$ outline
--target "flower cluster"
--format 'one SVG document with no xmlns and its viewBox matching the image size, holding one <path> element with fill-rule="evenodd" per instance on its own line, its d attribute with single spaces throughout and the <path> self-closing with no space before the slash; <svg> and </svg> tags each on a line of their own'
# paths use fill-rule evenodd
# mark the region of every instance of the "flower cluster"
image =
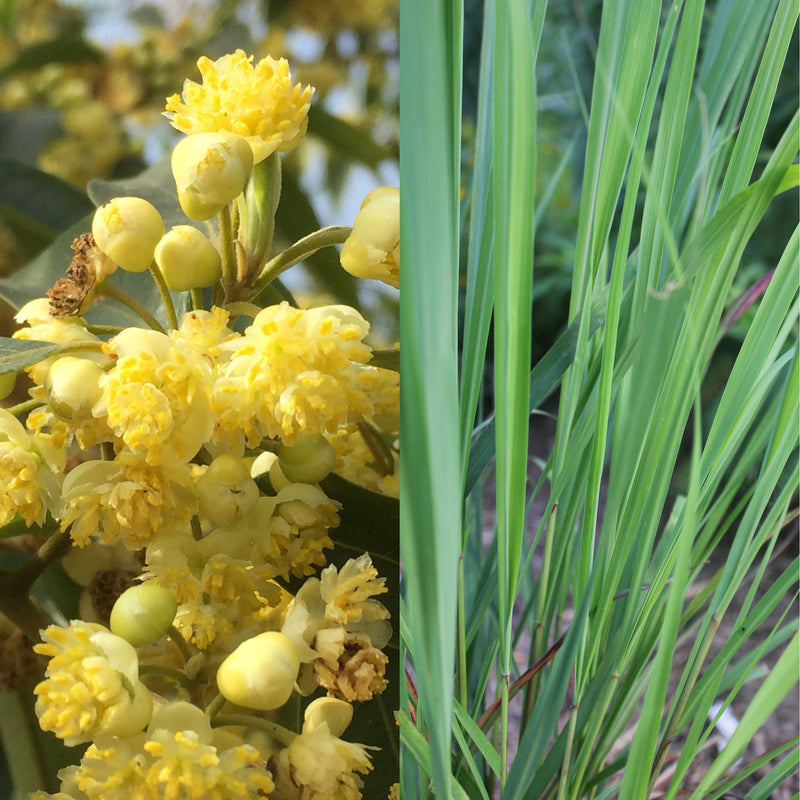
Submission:
<svg viewBox="0 0 800 800">
<path fill-rule="evenodd" d="M 91 230 L 75 240 L 67 277 L 19 311 L 17 339 L 47 353 L 28 364 L 31 400 L 17 408 L 27 427 L 10 411 L 0 411 L 0 477 L 8 489 L 0 499 L 0 525 L 19 517 L 28 527 L 51 519 L 58 530 L 41 566 L 68 544 L 65 569 L 83 589 L 80 619 L 44 628 L 35 652 L 49 660 L 35 692 L 39 724 L 69 745 L 89 744 L 78 764 L 61 771 L 61 798 L 195 797 L 358 800 L 371 765 L 369 747 L 342 740 L 356 703 L 366 703 L 385 690 L 390 610 L 377 598 L 388 591 L 369 554 L 343 560 L 333 538 L 348 508 L 336 497 L 334 471 L 365 488 L 397 494 L 399 380 L 398 372 L 374 364 L 367 320 L 354 307 L 332 304 L 303 309 L 287 299 L 263 306 L 256 302 L 286 264 L 268 260 L 280 187 L 278 153 L 295 147 L 305 132 L 312 89 L 292 84 L 286 61 L 254 61 L 239 50 L 216 61 L 200 58 L 201 85 L 188 81 L 167 103 L 167 116 L 184 134 L 170 158 L 178 202 L 191 221 L 218 220 L 214 224 L 167 226 L 158 208 L 139 196 L 114 197 L 96 210 Z M 328 243 L 344 244 L 341 265 L 354 274 L 397 284 L 398 191 L 386 188 L 366 203 L 353 230 Z M 166 326 L 141 303 L 111 285 L 116 270 L 150 275 L 160 292 Z M 110 295 L 141 316 L 142 327 L 96 328 L 84 318 L 97 298 Z M 305 707 L 302 731 L 282 727 L 286 706 Z"/>
</svg>

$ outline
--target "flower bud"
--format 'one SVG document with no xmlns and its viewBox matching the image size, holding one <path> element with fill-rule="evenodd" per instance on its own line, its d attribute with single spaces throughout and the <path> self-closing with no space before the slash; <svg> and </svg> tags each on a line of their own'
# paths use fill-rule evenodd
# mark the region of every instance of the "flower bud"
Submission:
<svg viewBox="0 0 800 800">
<path fill-rule="evenodd" d="M 353 706 L 346 701 L 331 697 L 319 697 L 310 703 L 305 710 L 304 717 L 303 732 L 307 733 L 319 728 L 322 724 L 326 724 L 331 735 L 335 737 L 340 737 L 348 727 L 353 717 Z"/>
<path fill-rule="evenodd" d="M 352 232 L 343 245 L 340 254 L 340 263 L 346 271 L 357 277 L 377 279 L 399 289 L 399 250 L 400 198 L 399 189 L 395 187 L 381 187 L 369 193 L 365 198 L 355 219 Z"/>
<path fill-rule="evenodd" d="M 164 232 L 164 225 L 160 214 L 156 208 L 145 200 L 137 197 L 120 197 L 108 201 L 96 210 L 92 225 L 92 233 L 98 248 L 121 268 L 131 272 L 140 272 L 148 269 L 153 260 L 154 249 Z"/>
<path fill-rule="evenodd" d="M 166 588 L 150 583 L 145 583 L 132 586 L 122 593 L 113 606 L 110 617 L 110 630 L 136 647 L 156 641 L 166 634 L 174 619 L 177 609 L 176 597 Z"/>
<path fill-rule="evenodd" d="M 0 400 L 4 399 L 10 395 L 15 386 L 17 375 L 17 371 L 11 371 L 0 374 Z"/>
<path fill-rule="evenodd" d="M 279 455 L 279 461 L 282 472 L 291 483 L 319 483 L 329 474 L 335 465 L 336 455 L 334 448 L 323 435 L 299 435 L 292 445 L 284 445 L 281 449 Z"/>
<path fill-rule="evenodd" d="M 175 291 L 186 291 L 191 289 L 211 286 L 220 278 L 222 269 L 220 254 L 205 235 L 198 229 L 188 225 L 179 225 L 172 228 L 164 235 L 156 246 L 154 256 L 168 287 Z"/>
<path fill-rule="evenodd" d="M 179 202 L 184 212 L 192 219 L 201 220 L 209 219 L 243 192 L 253 165 L 252 149 L 244 137 L 222 131 L 193 134 L 182 139 L 173 150 L 171 160 L 172 171 L 176 183 Z"/>
<path fill-rule="evenodd" d="M 247 463 L 243 460 L 227 454 L 223 454 L 214 460 L 203 475 L 199 478 L 196 485 L 201 515 L 216 525 L 229 526 L 253 513 L 256 507 L 259 495 L 258 487 L 250 475 Z"/>
<path fill-rule="evenodd" d="M 286 477 L 281 469 L 279 460 L 277 454 L 269 451 L 264 451 L 257 456 L 252 463 L 251 468 L 251 476 L 255 479 L 263 476 L 267 476 L 272 489 L 275 493 L 291 483 Z"/>
<path fill-rule="evenodd" d="M 92 416 L 92 408 L 102 395 L 102 390 L 98 382 L 104 372 L 96 362 L 88 359 L 64 355 L 53 362 L 45 378 L 44 387 L 52 411 L 60 419 L 73 423 L 89 420 Z"/>
<path fill-rule="evenodd" d="M 217 675 L 218 688 L 222 695 L 231 702 L 250 708 L 261 710 L 270 710 L 282 707 L 291 696 L 300 666 L 300 658 L 296 645 L 286 635 L 276 632 L 266 632 L 247 640 L 238 646 L 220 665 Z"/>
</svg>

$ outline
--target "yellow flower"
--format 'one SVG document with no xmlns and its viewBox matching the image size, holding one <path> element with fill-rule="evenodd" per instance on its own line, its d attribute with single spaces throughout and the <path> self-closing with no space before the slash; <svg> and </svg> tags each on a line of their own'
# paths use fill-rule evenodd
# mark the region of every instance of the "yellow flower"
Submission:
<svg viewBox="0 0 800 800">
<path fill-rule="evenodd" d="M 227 325 L 229 318 L 228 312 L 214 305 L 210 311 L 200 310 L 195 310 L 185 314 L 178 330 L 170 332 L 171 338 L 178 344 L 187 344 L 206 358 L 210 359 L 209 353 L 212 348 L 227 340 L 238 337 Z"/>
<path fill-rule="evenodd" d="M 65 454 L 54 447 L 49 437 L 45 435 L 30 436 L 19 421 L 10 413 L 0 408 L 0 483 L 4 487 L 0 494 L 0 525 L 5 525 L 17 514 L 23 517 L 27 525 L 44 522 L 47 510 L 56 511 L 59 504 L 60 486 L 60 475 L 65 465 Z"/>
<path fill-rule="evenodd" d="M 119 539 L 132 551 L 145 546 L 156 533 L 165 528 L 186 526 L 197 507 L 197 500 L 188 465 L 179 464 L 152 466 L 129 456 L 121 456 L 113 461 L 87 461 L 74 468 L 65 478 L 62 491 L 65 510 L 61 518 L 62 531 L 71 525 L 71 537 L 77 546 L 84 547 L 99 530 L 104 542 L 111 543 Z"/>
<path fill-rule="evenodd" d="M 333 564 L 322 571 L 320 578 L 320 593 L 326 604 L 325 617 L 331 622 L 344 625 L 353 622 L 383 620 L 389 618 L 389 611 L 378 601 L 369 598 L 388 591 L 384 578 L 378 578 L 378 574 L 369 557 L 366 553 L 355 559 L 350 559 L 339 571 Z"/>
<path fill-rule="evenodd" d="M 335 473 L 360 486 L 393 497 L 399 497 L 399 454 L 393 447 L 392 452 L 393 470 L 391 474 L 383 474 L 375 467 L 375 458 L 358 429 L 355 426 L 341 429 L 329 438 L 336 454 Z"/>
<path fill-rule="evenodd" d="M 400 199 L 399 188 L 384 186 L 374 190 L 365 197 L 356 216 L 351 234 L 344 243 L 340 255 L 341 266 L 348 272 L 357 277 L 378 279 L 399 290 L 400 238 Z"/>
<path fill-rule="evenodd" d="M 295 147 L 306 131 L 308 111 L 314 88 L 292 83 L 288 63 L 285 59 L 276 60 L 268 57 L 254 63 L 241 49 L 213 61 L 203 55 L 197 63 L 203 80 L 201 84 L 186 79 L 181 95 L 175 94 L 167 99 L 165 114 L 175 128 L 189 134 L 226 131 L 244 136 L 253 150 L 254 162 L 258 163 L 275 151 L 286 151 Z"/>
<path fill-rule="evenodd" d="M 126 739 L 107 736 L 89 747 L 72 776 L 77 787 L 90 800 L 129 800 L 133 798 L 163 798 L 173 800 L 234 800 L 267 797 L 274 787 L 257 750 L 232 734 L 212 732 L 208 719 L 200 709 L 186 702 L 175 702 L 166 705 L 154 714 L 146 734 Z"/>
<path fill-rule="evenodd" d="M 52 732 L 69 746 L 89 741 L 102 734 L 129 736 L 141 731 L 148 722 L 152 711 L 152 697 L 149 691 L 138 679 L 138 660 L 135 649 L 127 642 L 98 624 L 75 620 L 66 627 L 50 626 L 42 634 L 43 642 L 34 646 L 35 651 L 50 658 L 44 679 L 34 689 L 37 699 L 35 710 L 43 730 Z"/>
<path fill-rule="evenodd" d="M 262 309 L 242 337 L 222 343 L 215 351 L 218 367 L 211 406 L 217 421 L 215 443 L 234 452 L 246 443 L 254 447 L 265 437 L 280 437 L 285 442 L 293 442 L 300 433 L 313 435 L 334 431 L 345 423 L 373 415 L 375 408 L 371 390 L 375 379 L 367 374 L 376 368 L 365 366 L 371 355 L 371 348 L 362 341 L 370 327 L 357 311 L 346 306 L 328 306 L 307 310 L 295 309 L 284 303 Z"/>
<path fill-rule="evenodd" d="M 107 416 L 108 425 L 130 450 L 152 466 L 169 461 L 188 462 L 211 435 L 214 426 L 208 401 L 211 384 L 211 370 L 199 352 L 161 333 L 129 327 L 108 342 L 105 349 L 117 357 L 115 367 L 99 379 L 102 395 L 92 410 L 95 417 Z"/>
<path fill-rule="evenodd" d="M 71 355 L 91 358 L 100 361 L 105 358 L 93 345 L 99 345 L 102 340 L 87 330 L 85 323 L 80 317 L 57 318 L 50 315 L 49 310 L 50 306 L 48 298 L 39 298 L 24 305 L 15 316 L 17 323 L 27 323 L 28 327 L 21 328 L 13 333 L 11 337 L 19 339 L 43 341 L 62 344 L 85 342 L 89 345 L 86 351 L 73 350 Z M 34 383 L 42 386 L 50 367 L 61 355 L 49 356 L 26 369 Z"/>
<path fill-rule="evenodd" d="M 365 774 L 373 769 L 366 746 L 344 741 L 331 735 L 326 724 L 321 725 L 296 737 L 289 746 L 279 752 L 271 761 L 275 778 L 275 785 L 281 800 L 360 800 L 363 782 L 357 773 Z"/>
</svg>

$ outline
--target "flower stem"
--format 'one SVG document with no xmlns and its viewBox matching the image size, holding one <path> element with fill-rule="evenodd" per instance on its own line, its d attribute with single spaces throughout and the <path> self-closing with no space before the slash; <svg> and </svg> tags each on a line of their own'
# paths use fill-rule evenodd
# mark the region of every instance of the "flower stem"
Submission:
<svg viewBox="0 0 800 800">
<path fill-rule="evenodd" d="M 288 746 L 299 735 L 278 724 L 264 719 L 247 715 L 218 715 L 211 718 L 211 727 L 236 726 L 244 726 L 257 729 L 263 731 L 283 745 Z"/>
<path fill-rule="evenodd" d="M 154 664 L 140 664 L 139 669 L 139 676 L 141 677 L 150 675 L 164 677 L 171 679 L 178 683 L 185 686 L 191 686 L 192 680 L 182 671 L 169 666 Z"/>
<path fill-rule="evenodd" d="M 171 624 L 168 629 L 169 636 L 173 641 L 180 652 L 185 664 L 193 657 L 194 654 L 189 644 L 178 630 Z"/>
<path fill-rule="evenodd" d="M 254 284 L 251 302 L 259 295 L 272 280 L 291 267 L 304 260 L 318 250 L 324 247 L 344 243 L 353 229 L 348 226 L 329 226 L 314 232 L 302 238 L 267 263 Z"/>
<path fill-rule="evenodd" d="M 223 707 L 227 701 L 225 697 L 219 692 L 218 692 L 215 697 L 211 700 L 206 708 L 206 713 L 211 719 L 218 714 L 218 713 Z"/>
<path fill-rule="evenodd" d="M 100 287 L 99 292 L 121 303 L 133 311 L 154 330 L 165 333 L 164 328 L 152 314 L 137 300 L 108 283 L 104 282 Z"/>
<path fill-rule="evenodd" d="M 221 245 L 222 273 L 221 279 L 226 302 L 232 297 L 237 277 L 237 269 L 235 249 L 233 235 L 233 227 L 230 206 L 225 206 L 219 213 L 219 225 Z"/>
<path fill-rule="evenodd" d="M 33 584 L 49 565 L 63 556 L 71 549 L 71 543 L 69 530 L 56 532 L 52 535 L 39 547 L 34 556 L 20 566 L 12 570 L 4 570 L 6 576 L 3 581 L 4 584 L 12 584 L 16 591 L 26 594 Z"/>
<path fill-rule="evenodd" d="M 152 275 L 155 281 L 162 299 L 170 329 L 178 329 L 178 324 L 177 317 L 172 298 L 161 271 L 155 261 L 152 261 L 149 268 Z"/>
<path fill-rule="evenodd" d="M 30 399 L 8 407 L 5 410 L 11 414 L 17 416 L 31 410 L 44 405 L 42 401 L 37 399 Z"/>
<path fill-rule="evenodd" d="M 202 292 L 201 288 L 193 288 L 190 290 L 190 294 L 192 305 L 193 310 L 203 310 L 204 306 Z"/>
</svg>

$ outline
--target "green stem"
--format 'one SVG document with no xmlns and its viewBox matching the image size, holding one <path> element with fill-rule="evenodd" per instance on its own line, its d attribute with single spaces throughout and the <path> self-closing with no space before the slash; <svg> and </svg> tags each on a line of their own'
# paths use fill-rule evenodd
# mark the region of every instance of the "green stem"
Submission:
<svg viewBox="0 0 800 800">
<path fill-rule="evenodd" d="M 5 752 L 7 768 L 10 774 L 16 797 L 24 797 L 46 785 L 49 777 L 42 763 L 41 745 L 37 747 L 37 738 L 33 729 L 32 721 L 21 691 L 2 691 L 0 695 L 0 713 L 3 723 L 0 727 L 0 741 Z"/>
<path fill-rule="evenodd" d="M 206 714 L 211 718 L 215 717 L 221 710 L 224 706 L 227 700 L 219 691 L 214 698 L 209 703 L 206 708 Z"/>
<path fill-rule="evenodd" d="M 681 689 L 680 694 L 669 719 L 655 756 L 653 769 L 651 773 L 651 784 L 658 773 L 673 740 L 682 725 L 682 716 L 685 708 L 691 696 L 707 654 L 716 635 L 722 618 L 714 613 L 686 681 Z"/>
<path fill-rule="evenodd" d="M 221 245 L 222 275 L 221 280 L 224 291 L 224 302 L 232 300 L 237 278 L 236 271 L 237 270 L 231 211 L 230 206 L 225 206 L 219 213 L 219 225 Z"/>
<path fill-rule="evenodd" d="M 170 329 L 178 329 L 178 324 L 177 317 L 172 298 L 161 271 L 155 261 L 152 261 L 149 268 L 157 286 L 162 299 Z"/>
<path fill-rule="evenodd" d="M 178 630 L 171 624 L 168 629 L 168 633 L 180 652 L 185 664 L 195 655 L 191 647 Z"/>
<path fill-rule="evenodd" d="M 154 664 L 140 664 L 139 669 L 139 676 L 144 677 L 150 675 L 169 678 L 182 685 L 188 687 L 192 685 L 192 680 L 182 671 L 169 666 Z"/>
<path fill-rule="evenodd" d="M 15 416 L 22 414 L 44 405 L 41 400 L 34 399 L 30 399 L 8 407 L 4 410 Z"/>
<path fill-rule="evenodd" d="M 536 615 L 539 620 L 535 626 L 530 649 L 528 663 L 535 663 L 544 649 L 545 641 L 545 611 L 547 606 L 548 590 L 548 580 L 551 573 L 551 564 L 553 545 L 555 534 L 555 523 L 558 504 L 554 503 L 546 528 L 542 566 L 539 574 L 538 585 Z M 524 695 L 520 734 L 523 732 L 532 714 L 539 687 L 540 675 L 536 674 L 526 687 Z"/>
<path fill-rule="evenodd" d="M 34 556 L 20 566 L 12 570 L 3 570 L 7 577 L 3 581 L 4 586 L 13 585 L 15 589 L 20 591 L 26 595 L 33 584 L 50 564 L 62 557 L 72 548 L 69 530 L 57 532 L 50 536 L 38 549 Z"/>
<path fill-rule="evenodd" d="M 0 611 L 24 633 L 31 641 L 36 642 L 40 640 L 40 631 L 55 623 L 54 620 L 33 603 L 27 593 L 3 577 L 0 581 L 3 585 L 0 595 Z"/>
<path fill-rule="evenodd" d="M 260 730 L 266 733 L 283 745 L 288 746 L 299 735 L 276 723 L 260 718 L 247 715 L 218 715 L 211 718 L 211 727 L 237 726 L 243 726 Z"/>
<path fill-rule="evenodd" d="M 199 541 L 203 538 L 203 534 L 201 524 L 198 516 L 196 514 L 192 516 L 190 521 L 192 534 L 195 541 Z"/>
<path fill-rule="evenodd" d="M 267 263 L 254 284 L 251 301 L 255 299 L 266 287 L 273 280 L 291 267 L 301 262 L 321 248 L 344 243 L 352 231 L 352 227 L 344 226 L 330 226 L 314 232 L 302 238 Z"/>
<path fill-rule="evenodd" d="M 508 772 L 508 722 L 509 700 L 509 676 L 505 674 L 501 676 L 501 715 L 500 756 L 501 760 L 500 781 L 500 791 L 502 795 L 506 783 Z"/>
<path fill-rule="evenodd" d="M 464 556 L 463 551 L 459 558 L 458 573 L 457 631 L 458 700 L 464 708 L 468 708 L 467 666 L 466 661 L 466 636 L 465 613 L 464 568 Z"/>
<path fill-rule="evenodd" d="M 190 289 L 190 295 L 191 299 L 192 307 L 195 311 L 204 309 L 203 297 L 201 288 L 194 288 Z"/>
<path fill-rule="evenodd" d="M 132 310 L 151 328 L 165 334 L 164 328 L 152 314 L 137 300 L 107 282 L 102 282 L 98 292 L 113 299 Z"/>
<path fill-rule="evenodd" d="M 558 788 L 557 800 L 563 800 L 566 796 L 570 765 L 577 719 L 577 705 L 573 705 L 569 717 L 567 737 L 565 745 L 564 758 Z"/>
</svg>

